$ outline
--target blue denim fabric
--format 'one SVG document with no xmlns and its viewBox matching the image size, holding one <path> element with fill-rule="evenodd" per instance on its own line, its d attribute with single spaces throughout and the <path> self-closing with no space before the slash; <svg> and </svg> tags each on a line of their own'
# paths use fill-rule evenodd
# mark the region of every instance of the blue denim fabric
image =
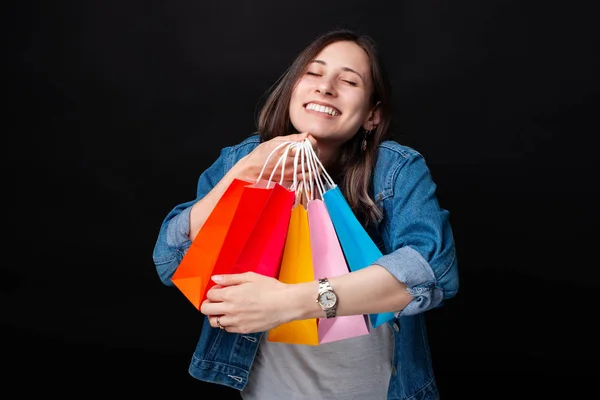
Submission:
<svg viewBox="0 0 600 400">
<path fill-rule="evenodd" d="M 424 312 L 442 305 L 443 301 L 456 295 L 459 285 L 455 245 L 447 211 L 440 208 L 435 194 L 436 186 L 422 155 L 415 150 L 392 141 L 385 141 L 380 146 L 373 182 L 373 197 L 383 212 L 383 218 L 369 229 L 369 233 L 384 255 L 374 263 L 386 269 L 400 281 L 405 283 L 415 299 L 405 308 L 395 313 L 396 318 L 388 322 L 394 334 L 394 367 L 389 386 L 388 399 L 437 399 L 439 395 L 433 372 L 425 323 Z M 153 258 L 160 279 L 166 286 L 173 286 L 171 278 L 191 243 L 188 236 L 190 206 L 205 196 L 237 161 L 252 151 L 261 142 L 256 134 L 235 145 L 222 149 L 220 156 L 199 178 L 196 199 L 177 205 L 168 213 L 161 226 L 153 254 Z M 212 328 L 206 318 L 188 372 L 197 379 L 229 386 L 240 390 L 244 388 L 262 333 L 240 335 Z"/>
</svg>

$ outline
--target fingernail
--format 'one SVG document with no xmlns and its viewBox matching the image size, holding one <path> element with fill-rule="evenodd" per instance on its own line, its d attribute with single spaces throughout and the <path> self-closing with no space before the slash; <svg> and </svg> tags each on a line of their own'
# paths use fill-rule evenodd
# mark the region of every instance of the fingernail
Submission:
<svg viewBox="0 0 600 400">
<path fill-rule="evenodd" d="M 221 281 L 222 279 L 222 275 L 213 275 L 211 278 L 213 281 L 217 283 Z"/>
</svg>

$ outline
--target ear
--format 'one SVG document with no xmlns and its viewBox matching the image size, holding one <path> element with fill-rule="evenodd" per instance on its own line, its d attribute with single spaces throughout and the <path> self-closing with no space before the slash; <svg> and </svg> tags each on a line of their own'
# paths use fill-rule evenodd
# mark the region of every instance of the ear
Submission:
<svg viewBox="0 0 600 400">
<path fill-rule="evenodd" d="M 381 112 L 379 107 L 380 103 L 380 101 L 378 101 L 375 105 L 369 112 L 366 119 L 363 124 L 363 128 L 368 131 L 372 131 L 373 130 L 379 125 L 381 117 Z"/>
</svg>

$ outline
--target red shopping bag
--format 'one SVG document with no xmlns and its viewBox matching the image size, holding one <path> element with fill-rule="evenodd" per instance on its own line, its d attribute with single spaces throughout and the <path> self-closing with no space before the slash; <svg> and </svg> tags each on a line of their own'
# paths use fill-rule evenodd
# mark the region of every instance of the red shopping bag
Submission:
<svg viewBox="0 0 600 400">
<path fill-rule="evenodd" d="M 232 267 L 230 273 L 241 273 L 251 271 L 275 278 L 278 276 L 291 213 L 294 201 L 294 191 L 287 189 L 277 182 L 272 189 L 263 189 L 271 192 L 258 217 L 240 253 Z"/>
<path fill-rule="evenodd" d="M 213 273 L 213 269 L 241 198 L 244 187 L 253 183 L 237 179 L 235 178 L 223 194 L 197 235 L 176 270 L 171 279 L 174 284 L 199 311 L 203 299 L 203 295 Z"/>
<path fill-rule="evenodd" d="M 216 260 L 211 275 L 224 274 L 232 273 L 232 267 L 240 254 L 245 244 L 248 240 L 263 209 L 274 189 L 266 187 L 266 183 L 261 181 L 259 183 L 248 185 L 243 188 L 241 196 L 231 222 Z M 214 281 L 209 280 L 203 292 L 201 302 L 206 299 L 206 294 L 211 287 L 215 285 Z"/>
<path fill-rule="evenodd" d="M 244 187 L 239 202 L 213 270 L 213 275 L 220 274 L 241 273 L 250 271 L 277 278 L 294 198 L 294 191 L 282 186 L 284 171 L 282 166 L 281 181 L 273 183 L 272 178 L 280 162 L 284 166 L 285 160 L 293 142 L 285 142 L 272 151 L 264 165 L 268 165 L 269 158 L 281 147 L 288 146 L 278 161 L 269 180 L 262 180 L 262 170 L 256 183 Z M 209 281 L 203 294 L 203 302 L 209 289 L 215 285 L 214 281 Z"/>
<path fill-rule="evenodd" d="M 304 205 L 298 199 L 292 210 L 279 274 L 279 280 L 284 283 L 299 283 L 310 282 L 315 279 L 312 261 L 308 215 Z M 319 344 L 316 318 L 302 320 L 295 320 L 280 325 L 268 331 L 268 341 L 275 342 L 309 345 L 315 346 Z"/>
</svg>

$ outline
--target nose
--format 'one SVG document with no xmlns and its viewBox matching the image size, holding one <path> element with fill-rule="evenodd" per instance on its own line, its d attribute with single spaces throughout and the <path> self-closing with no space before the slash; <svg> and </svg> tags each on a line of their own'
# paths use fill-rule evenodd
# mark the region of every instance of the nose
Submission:
<svg viewBox="0 0 600 400">
<path fill-rule="evenodd" d="M 317 85 L 316 90 L 316 92 L 322 94 L 320 95 L 329 96 L 334 96 L 335 98 L 335 88 L 331 81 L 328 79 L 321 79 Z"/>
</svg>

